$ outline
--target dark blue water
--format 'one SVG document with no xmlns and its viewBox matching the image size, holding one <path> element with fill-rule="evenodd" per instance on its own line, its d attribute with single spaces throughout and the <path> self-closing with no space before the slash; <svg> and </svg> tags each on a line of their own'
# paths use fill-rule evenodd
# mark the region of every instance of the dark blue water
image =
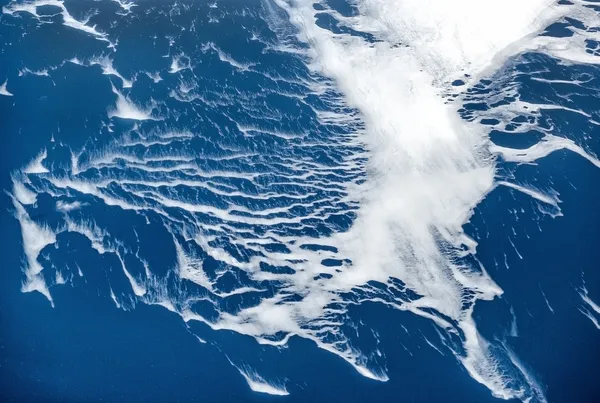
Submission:
<svg viewBox="0 0 600 403">
<path fill-rule="evenodd" d="M 393 300 L 386 284 L 373 282 L 370 289 L 354 289 L 330 304 L 332 311 L 294 332 L 285 327 L 253 333 L 253 318 L 242 313 L 274 297 L 284 306 L 307 297 L 284 280 L 303 271 L 303 261 L 317 256 L 323 269 L 311 280 L 325 282 L 352 263 L 322 239 L 351 229 L 361 204 L 349 194 L 351 186 L 369 182 L 366 147 L 359 137 L 365 126 L 358 111 L 343 104 L 343 95 L 331 80 L 311 70 L 295 25 L 280 23 L 287 15 L 273 3 L 257 1 L 138 1 L 129 11 L 114 1 L 69 1 L 36 7 L 37 14 L 5 11 L 0 17 L 0 80 L 12 96 L 1 96 L 0 237 L 3 260 L 0 296 L 0 400 L 18 402 L 159 401 L 323 401 L 490 402 L 498 400 L 469 374 L 458 357 L 464 356 L 461 330 L 449 336 L 430 320 L 380 303 Z M 549 402 L 596 402 L 600 393 L 597 377 L 600 314 L 583 299 L 600 302 L 600 254 L 599 169 L 582 156 L 563 148 L 528 165 L 498 159 L 496 178 L 553 194 L 561 202 L 553 207 L 505 185 L 494 188 L 476 208 L 464 230 L 478 242 L 476 258 L 504 292 L 492 301 L 477 301 L 472 316 L 505 370 L 509 387 L 538 384 Z M 593 64 L 562 63 L 552 56 L 531 52 L 513 56 L 501 71 L 457 95 L 464 119 L 492 127 L 490 140 L 501 147 L 523 149 L 539 143 L 547 133 L 574 141 L 592 157 L 599 154 L 600 68 Z M 535 114 L 519 114 L 504 122 L 491 112 L 508 87 L 522 102 L 562 106 Z M 33 256 L 43 270 L 29 278 L 23 222 L 31 222 L 55 236 Z M 253 374 L 290 395 L 274 396 L 251 390 L 242 373 Z M 318 27 L 376 42 L 372 35 L 342 28 L 326 13 L 317 20 Z M 33 203 L 16 202 L 15 181 L 37 195 Z M 560 37 L 579 21 L 564 19 L 544 34 Z M 348 16 L 358 13 L 354 6 L 338 1 L 321 4 Z M 64 25 L 65 13 L 95 29 L 95 34 Z M 22 292 L 32 278 L 45 284 L 52 301 L 42 292 Z M 401 301 L 410 302 L 420 298 L 396 278 Z M 353 364 L 387 376 L 387 383 L 361 376 Z M 29 165 L 45 148 L 42 173 Z M 355 362 L 342 355 L 355 350 L 365 353 Z M 505 362 L 508 352 L 518 358 L 519 369 Z M 337 349 L 335 353 L 317 347 L 316 341 Z M 43 235 L 33 230 L 32 245 Z M 204 320 L 188 319 L 192 312 Z M 276 310 L 265 317 L 278 318 Z"/>
</svg>

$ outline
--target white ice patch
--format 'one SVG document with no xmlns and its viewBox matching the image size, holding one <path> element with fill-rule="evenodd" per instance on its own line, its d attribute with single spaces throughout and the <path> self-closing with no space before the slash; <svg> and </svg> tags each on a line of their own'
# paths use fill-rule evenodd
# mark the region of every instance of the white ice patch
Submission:
<svg viewBox="0 0 600 403">
<path fill-rule="evenodd" d="M 190 68 L 190 60 L 186 55 L 182 54 L 173 57 L 169 72 L 173 74 Z"/>
<path fill-rule="evenodd" d="M 13 194 L 17 201 L 23 205 L 30 205 L 35 203 L 37 199 L 37 194 L 29 189 L 25 184 L 13 178 Z"/>
<path fill-rule="evenodd" d="M 41 163 L 47 158 L 47 150 L 44 150 L 37 155 L 23 170 L 23 173 L 30 174 L 38 174 L 49 173 L 48 169 Z"/>
<path fill-rule="evenodd" d="M 111 75 L 119 78 L 122 82 L 123 88 L 132 88 L 133 82 L 123 77 L 113 66 L 113 61 L 107 56 L 102 56 L 100 57 L 95 57 L 88 61 L 89 65 L 99 65 L 102 69 L 104 75 Z M 75 61 L 79 62 L 75 64 L 82 64 L 82 62 L 78 60 Z"/>
<path fill-rule="evenodd" d="M 20 72 L 18 74 L 21 78 L 21 76 L 32 75 L 44 77 L 50 77 L 49 73 L 48 68 L 39 70 L 32 70 L 26 67 L 18 71 Z M 50 67 L 49 69 L 51 70 L 54 68 Z"/>
<path fill-rule="evenodd" d="M 560 201 L 556 195 L 552 194 L 545 194 L 544 192 L 534 189 L 530 186 L 523 186 L 516 184 L 508 182 L 503 181 L 499 181 L 497 185 L 508 187 L 527 195 L 541 202 L 558 207 L 558 204 Z"/>
<path fill-rule="evenodd" d="M 151 109 L 145 109 L 138 106 L 126 97 L 111 84 L 112 89 L 113 93 L 117 95 L 116 106 L 112 109 L 108 111 L 109 118 L 116 118 L 136 120 L 149 120 L 153 119 L 151 113 Z"/>
<path fill-rule="evenodd" d="M 81 202 L 77 201 L 72 202 L 58 201 L 56 204 L 56 209 L 59 211 L 66 212 L 64 213 L 79 209 L 81 208 L 82 204 Z"/>
<path fill-rule="evenodd" d="M 66 280 L 60 271 L 56 271 L 55 282 L 56 285 L 61 285 L 66 284 Z"/>
<path fill-rule="evenodd" d="M 8 80 L 5 80 L 0 86 L 0 95 L 7 96 L 12 96 L 14 95 L 7 90 L 7 86 Z"/>
<path fill-rule="evenodd" d="M 154 73 L 149 72 L 145 72 L 145 73 L 149 78 L 153 80 L 154 83 L 157 83 L 161 81 L 162 79 L 159 72 L 152 72 Z"/>
</svg>

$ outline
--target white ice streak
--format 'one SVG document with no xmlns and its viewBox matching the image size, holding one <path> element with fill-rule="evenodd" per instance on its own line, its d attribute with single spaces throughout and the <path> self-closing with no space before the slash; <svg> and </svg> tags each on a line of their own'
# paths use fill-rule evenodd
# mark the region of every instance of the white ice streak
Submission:
<svg viewBox="0 0 600 403">
<path fill-rule="evenodd" d="M 216 52 L 218 56 L 220 61 L 227 63 L 236 69 L 242 71 L 246 71 L 255 64 L 250 63 L 246 63 L 240 62 L 236 60 L 230 55 L 226 53 L 213 43 L 209 42 L 208 44 L 203 45 L 202 50 L 205 53 L 209 48 Z"/>
<path fill-rule="evenodd" d="M 137 279 L 129 272 L 126 266 L 123 258 L 121 253 L 117 250 L 112 251 L 116 254 L 121 264 L 122 269 L 126 277 L 129 281 L 132 289 L 135 295 L 139 297 L 146 295 L 146 288 L 142 285 L 139 284 Z"/>
<path fill-rule="evenodd" d="M 589 297 L 589 293 L 585 285 L 581 287 L 579 294 L 586 306 L 579 308 L 580 312 L 584 314 L 594 325 L 598 329 L 600 330 L 600 306 Z"/>
<path fill-rule="evenodd" d="M 289 394 L 285 387 L 277 385 L 273 383 L 267 381 L 262 377 L 255 371 L 249 368 L 241 369 L 236 366 L 236 368 L 244 378 L 252 391 L 267 394 L 279 396 L 285 396 Z"/>
<path fill-rule="evenodd" d="M 518 191 L 531 197 L 532 198 L 544 203 L 552 205 L 558 207 L 558 204 L 560 201 L 556 195 L 550 194 L 550 195 L 538 190 L 534 189 L 530 186 L 524 186 L 509 182 L 503 181 L 498 181 L 497 185 L 508 187 Z"/>
<path fill-rule="evenodd" d="M 540 286 L 540 291 L 542 295 L 547 307 L 548 307 L 549 311 L 554 314 L 555 313 L 554 310 L 551 305 L 546 295 Z"/>
</svg>

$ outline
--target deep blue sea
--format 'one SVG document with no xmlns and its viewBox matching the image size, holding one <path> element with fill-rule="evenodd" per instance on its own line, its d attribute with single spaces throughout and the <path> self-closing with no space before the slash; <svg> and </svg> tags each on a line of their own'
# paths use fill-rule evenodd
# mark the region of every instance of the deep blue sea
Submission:
<svg viewBox="0 0 600 403">
<path fill-rule="evenodd" d="M 0 324 L 0 402 L 507 402 L 600 402 L 600 159 L 600 3 L 595 1 L 495 0 L 419 1 L 411 0 L 0 0 Z"/>
</svg>

